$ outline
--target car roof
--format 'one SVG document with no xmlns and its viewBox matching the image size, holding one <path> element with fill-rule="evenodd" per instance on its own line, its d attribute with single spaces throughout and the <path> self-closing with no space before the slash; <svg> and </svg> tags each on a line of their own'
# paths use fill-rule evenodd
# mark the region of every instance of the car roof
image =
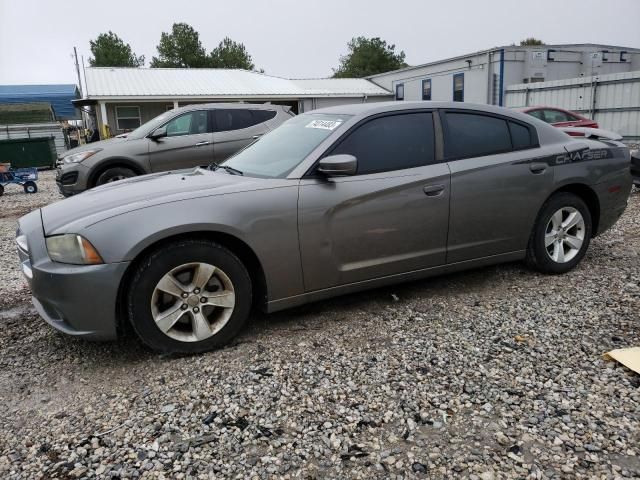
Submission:
<svg viewBox="0 0 640 480">
<path fill-rule="evenodd" d="M 404 110 L 421 109 L 445 109 L 470 110 L 489 113 L 493 113 L 505 116 L 509 116 L 522 121 L 530 122 L 531 118 L 514 109 L 510 109 L 502 107 L 484 104 L 478 104 L 462 102 L 445 101 L 387 101 L 382 102 L 351 104 L 318 109 L 309 112 L 306 114 L 342 114 L 358 116 L 368 116 L 373 114 Z"/>
<path fill-rule="evenodd" d="M 281 105 L 267 104 L 241 103 L 236 102 L 234 103 L 210 103 L 192 104 L 173 109 L 176 111 L 187 111 L 201 109 L 244 109 L 267 110 L 282 110 L 287 107 Z"/>
<path fill-rule="evenodd" d="M 468 110 L 483 113 L 493 113 L 505 117 L 509 117 L 515 120 L 535 126 L 541 144 L 552 143 L 566 141 L 566 134 L 554 127 L 536 118 L 514 109 L 490 105 L 448 101 L 388 101 L 368 103 L 350 104 L 313 110 L 303 114 L 311 116 L 316 114 L 351 115 L 357 121 L 373 115 L 398 111 L 429 109 L 443 109 Z"/>
</svg>

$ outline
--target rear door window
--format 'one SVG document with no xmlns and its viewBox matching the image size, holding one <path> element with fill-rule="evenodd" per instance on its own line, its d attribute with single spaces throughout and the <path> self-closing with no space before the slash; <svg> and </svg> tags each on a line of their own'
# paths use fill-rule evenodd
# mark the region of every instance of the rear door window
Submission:
<svg viewBox="0 0 640 480">
<path fill-rule="evenodd" d="M 448 159 L 456 159 L 481 156 L 510 151 L 512 149 L 509 128 L 506 120 L 499 118 L 478 113 L 446 112 L 445 117 L 446 121 L 445 138 L 445 154 Z"/>
<path fill-rule="evenodd" d="M 276 112 L 272 110 L 226 109 L 214 109 L 214 115 L 216 127 L 215 132 L 221 132 L 244 129 L 268 121 L 276 116 Z"/>
<path fill-rule="evenodd" d="M 354 155 L 358 161 L 358 169 L 357 174 L 367 174 L 404 169 L 422 166 L 434 163 L 435 159 L 435 147 L 433 117 L 431 112 L 421 112 L 417 113 L 391 115 L 372 119 L 358 127 L 343 140 L 332 150 L 330 154 L 347 154 Z"/>
</svg>

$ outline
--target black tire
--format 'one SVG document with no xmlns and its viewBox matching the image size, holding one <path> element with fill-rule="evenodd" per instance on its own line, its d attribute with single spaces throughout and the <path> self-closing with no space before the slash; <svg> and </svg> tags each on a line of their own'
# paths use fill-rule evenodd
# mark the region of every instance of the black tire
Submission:
<svg viewBox="0 0 640 480">
<path fill-rule="evenodd" d="M 1 197 L 4 193 L 4 186 L 2 185 L 0 185 L 0 195 Z"/>
<path fill-rule="evenodd" d="M 132 170 L 128 168 L 124 167 L 113 167 L 107 169 L 99 175 L 96 181 L 96 186 L 136 176 L 136 173 Z"/>
<path fill-rule="evenodd" d="M 574 268 L 583 258 L 588 248 L 592 234 L 592 219 L 590 211 L 584 201 L 577 195 L 566 192 L 560 192 L 549 198 L 542 207 L 540 211 L 532 232 L 527 250 L 526 261 L 527 265 L 541 272 L 549 274 L 559 274 L 567 272 Z M 545 245 L 545 237 L 547 233 L 547 228 L 553 215 L 563 208 L 573 208 L 581 214 L 584 221 L 584 228 L 579 228 L 583 237 L 582 244 L 575 256 L 568 261 L 561 263 L 553 260 Z M 573 235 L 579 227 L 573 227 L 574 229 L 566 232 Z M 553 250 L 553 244 L 548 248 Z"/>
<path fill-rule="evenodd" d="M 36 183 L 32 181 L 27 181 L 23 186 L 25 193 L 29 194 L 33 194 L 37 192 L 38 191 Z"/>
<path fill-rule="evenodd" d="M 167 353 L 183 353 L 190 354 L 203 352 L 225 345 L 238 334 L 248 319 L 252 305 L 252 283 L 248 272 L 241 260 L 229 250 L 220 245 L 206 240 L 195 239 L 177 241 L 151 252 L 137 265 L 128 288 L 127 303 L 128 318 L 134 330 L 143 343 L 154 350 Z M 161 279 L 174 269 L 193 262 L 207 263 L 221 270 L 231 282 L 235 295 L 235 303 L 231 315 L 219 331 L 205 340 L 195 341 L 181 341 L 171 337 L 160 329 L 154 320 L 151 306 L 155 289 Z M 175 324 L 186 329 L 193 328 L 193 318 L 187 310 L 187 315 Z M 177 305 L 188 300 L 172 300 Z"/>
</svg>

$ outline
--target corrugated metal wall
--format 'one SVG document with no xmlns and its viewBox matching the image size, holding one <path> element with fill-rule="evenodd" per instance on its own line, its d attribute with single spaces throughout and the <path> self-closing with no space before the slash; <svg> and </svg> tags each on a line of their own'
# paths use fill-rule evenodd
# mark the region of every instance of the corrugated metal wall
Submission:
<svg viewBox="0 0 640 480">
<path fill-rule="evenodd" d="M 506 88 L 506 107 L 521 107 L 542 105 L 559 107 L 578 112 L 597 121 L 601 128 L 619 133 L 626 139 L 632 141 L 640 141 L 640 71 L 630 72 L 536 83 L 511 85 Z"/>
<path fill-rule="evenodd" d="M 60 155 L 66 151 L 64 136 L 62 129 L 58 123 L 44 123 L 46 124 L 4 125 L 0 125 L 0 140 L 5 139 L 34 138 L 44 137 L 45 138 L 54 137 L 54 140 L 57 154 Z"/>
</svg>

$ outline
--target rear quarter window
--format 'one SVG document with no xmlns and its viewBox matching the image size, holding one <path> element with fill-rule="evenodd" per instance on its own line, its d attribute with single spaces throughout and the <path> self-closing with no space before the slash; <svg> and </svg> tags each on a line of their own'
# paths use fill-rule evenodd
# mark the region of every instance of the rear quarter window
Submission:
<svg viewBox="0 0 640 480">
<path fill-rule="evenodd" d="M 243 129 L 252 126 L 254 123 L 253 117 L 250 110 L 240 109 L 216 109 L 214 112 L 216 131 L 220 132 Z"/>
<path fill-rule="evenodd" d="M 262 123 L 272 119 L 276 116 L 276 112 L 272 110 L 251 110 L 254 122 L 256 124 Z"/>
<path fill-rule="evenodd" d="M 515 150 L 530 148 L 537 146 L 537 141 L 533 132 L 531 128 L 516 122 L 509 121 L 509 127 L 513 148 Z"/>
</svg>

